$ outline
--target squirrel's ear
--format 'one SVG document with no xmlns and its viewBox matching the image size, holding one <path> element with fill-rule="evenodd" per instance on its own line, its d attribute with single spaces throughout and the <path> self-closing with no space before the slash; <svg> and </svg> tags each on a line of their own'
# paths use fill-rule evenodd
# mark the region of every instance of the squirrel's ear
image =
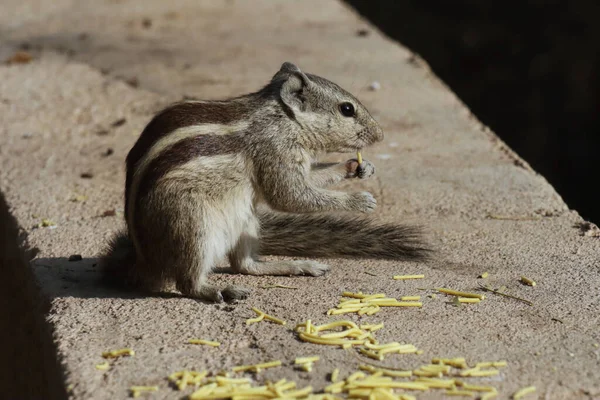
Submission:
<svg viewBox="0 0 600 400">
<path fill-rule="evenodd" d="M 280 91 L 280 95 L 283 102 L 291 108 L 294 109 L 302 110 L 304 99 L 302 95 L 303 89 L 310 85 L 310 81 L 306 75 L 295 65 L 289 62 L 284 62 L 277 74 L 273 77 L 273 81 L 279 80 L 283 81 Z"/>
</svg>

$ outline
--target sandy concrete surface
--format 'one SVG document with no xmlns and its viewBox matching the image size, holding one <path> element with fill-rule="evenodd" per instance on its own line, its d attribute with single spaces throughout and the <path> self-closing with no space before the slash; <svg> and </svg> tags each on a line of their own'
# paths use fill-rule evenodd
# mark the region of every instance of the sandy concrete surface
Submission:
<svg viewBox="0 0 600 400">
<path fill-rule="evenodd" d="M 46 317 L 66 376 L 64 385 L 74 399 L 125 399 L 130 385 L 158 385 L 162 388 L 148 398 L 181 398 L 183 394 L 170 388 L 165 377 L 173 371 L 189 368 L 217 371 L 241 364 L 281 359 L 285 366 L 261 373 L 258 380 L 288 378 L 323 389 L 328 372 L 339 366 L 343 375 L 355 370 L 361 362 L 347 351 L 300 342 L 289 328 L 309 318 L 318 323 L 340 318 L 324 314 L 337 303 L 342 290 L 386 293 L 390 296 L 422 295 L 424 304 L 420 309 L 387 309 L 360 321 L 385 322 L 378 339 L 411 343 L 424 351 L 422 355 L 388 356 L 384 365 L 414 369 L 435 357 L 466 357 L 469 362 L 506 359 L 509 365 L 498 376 L 473 380 L 496 386 L 504 399 L 522 386 L 536 385 L 537 393 L 529 398 L 562 399 L 600 398 L 600 305 L 599 240 L 548 183 L 475 119 L 416 55 L 384 37 L 338 1 L 199 1 L 195 0 L 157 1 L 4 0 L 0 17 L 0 59 L 4 61 L 23 48 L 35 58 L 27 64 L 0 65 L 0 187 L 20 224 L 28 231 L 30 242 L 41 250 L 31 265 L 50 304 Z M 377 179 L 342 184 L 345 190 L 370 189 L 378 199 L 377 217 L 387 220 L 426 224 L 439 258 L 425 264 L 331 260 L 332 272 L 324 277 L 255 277 L 215 274 L 213 282 L 238 284 L 254 289 L 250 299 L 233 305 L 213 305 L 175 296 L 149 297 L 107 289 L 98 283 L 97 256 L 109 236 L 123 225 L 124 158 L 145 124 L 159 107 L 183 97 L 222 98 L 260 88 L 287 59 L 303 69 L 332 79 L 357 95 L 384 127 L 386 140 L 363 153 L 378 166 Z M 534 306 L 491 294 L 480 304 L 456 307 L 444 297 L 418 288 L 447 287 L 475 291 L 483 281 L 476 277 L 486 271 L 491 275 L 485 282 L 532 301 Z M 95 370 L 104 350 L 131 346 L 137 355 L 113 361 L 110 371 Z M 286 327 L 265 323 L 246 326 L 252 305 L 289 321 Z M 296 356 L 321 355 L 313 373 L 297 372 L 289 364 Z M 218 349 L 185 344 L 193 336 L 222 342 Z M 425 280 L 393 281 L 393 274 L 425 273 Z M 536 280 L 535 288 L 519 284 L 521 274 Z M 261 286 L 274 283 L 293 286 L 298 289 L 265 289 Z M 379 91 L 367 90 L 373 80 L 381 84 Z M 71 254 L 82 254 L 82 261 L 66 261 Z M 443 398 L 439 391 L 418 398 Z"/>
</svg>

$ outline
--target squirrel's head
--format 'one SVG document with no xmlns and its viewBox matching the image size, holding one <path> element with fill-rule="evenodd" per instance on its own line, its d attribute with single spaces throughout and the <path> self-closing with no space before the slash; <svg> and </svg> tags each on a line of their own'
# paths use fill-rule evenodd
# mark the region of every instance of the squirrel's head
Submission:
<svg viewBox="0 0 600 400">
<path fill-rule="evenodd" d="M 382 140 L 383 136 L 383 131 L 364 106 L 352 95 L 331 81 L 314 75 L 304 73 L 292 63 L 285 62 L 271 81 L 279 91 L 279 98 L 287 113 L 293 117 L 306 133 L 300 140 L 306 142 L 315 150 L 321 150 L 329 152 L 352 152 Z"/>
</svg>

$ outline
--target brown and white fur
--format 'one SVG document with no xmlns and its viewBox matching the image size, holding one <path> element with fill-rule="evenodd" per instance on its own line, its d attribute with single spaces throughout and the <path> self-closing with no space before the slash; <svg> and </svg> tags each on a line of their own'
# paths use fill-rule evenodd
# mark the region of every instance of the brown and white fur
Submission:
<svg viewBox="0 0 600 400">
<path fill-rule="evenodd" d="M 104 270 L 113 281 L 132 284 L 151 290 L 161 290 L 166 283 L 173 283 L 184 295 L 218 302 L 246 297 L 249 291 L 238 287 L 218 288 L 207 283 L 207 277 L 217 262 L 227 256 L 234 272 L 255 275 L 323 275 L 328 269 L 327 265 L 311 260 L 262 261 L 257 258 L 260 254 L 321 257 L 358 257 L 392 259 L 421 259 L 429 252 L 420 242 L 418 228 L 374 223 L 366 218 L 331 214 L 335 211 L 368 213 L 374 210 L 377 202 L 369 192 L 348 193 L 328 190 L 324 188 L 347 178 L 366 178 L 374 173 L 374 166 L 366 160 L 360 165 L 353 159 L 341 164 L 317 164 L 314 159 L 319 153 L 355 151 L 383 139 L 382 129 L 357 99 L 334 83 L 317 76 L 303 73 L 293 64 L 285 63 L 268 84 L 258 92 L 225 101 L 191 101 L 172 105 L 155 116 L 145 129 L 127 156 L 126 200 L 125 214 L 128 231 L 117 235 L 103 258 Z M 342 104 L 348 115 L 348 102 L 354 111 L 350 117 L 342 114 Z M 259 211 L 259 203 L 267 205 L 266 211 Z"/>
</svg>

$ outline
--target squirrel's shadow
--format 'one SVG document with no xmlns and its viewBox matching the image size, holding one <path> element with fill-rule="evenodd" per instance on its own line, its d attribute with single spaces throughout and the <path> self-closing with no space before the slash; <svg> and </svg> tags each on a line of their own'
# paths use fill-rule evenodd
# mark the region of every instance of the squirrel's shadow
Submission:
<svg viewBox="0 0 600 400">
<path fill-rule="evenodd" d="M 152 297 L 169 298 L 180 298 L 181 294 L 174 292 L 149 292 L 141 290 L 115 288 L 103 281 L 98 258 L 84 258 L 72 261 L 64 257 L 55 258 L 36 258 L 30 262 L 31 268 L 36 278 L 39 287 L 44 295 L 50 299 L 64 297 L 87 298 L 118 298 L 131 299 Z M 212 304 L 201 300 L 197 302 Z"/>
</svg>

